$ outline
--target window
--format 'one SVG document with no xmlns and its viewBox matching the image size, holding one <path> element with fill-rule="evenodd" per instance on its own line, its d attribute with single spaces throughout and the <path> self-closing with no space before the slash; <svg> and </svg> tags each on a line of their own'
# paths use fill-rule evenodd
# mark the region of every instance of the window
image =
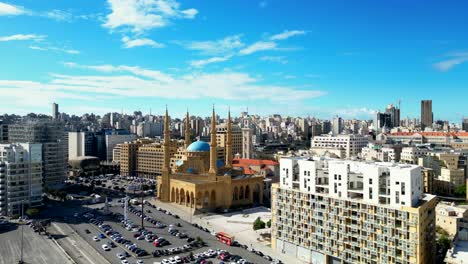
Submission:
<svg viewBox="0 0 468 264">
<path fill-rule="evenodd" d="M 372 179 L 369 179 L 369 184 L 372 185 Z"/>
</svg>

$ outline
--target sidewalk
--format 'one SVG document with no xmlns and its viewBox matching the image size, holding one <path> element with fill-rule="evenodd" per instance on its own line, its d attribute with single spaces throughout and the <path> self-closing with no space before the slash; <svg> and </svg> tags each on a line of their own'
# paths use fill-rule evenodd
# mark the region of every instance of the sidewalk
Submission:
<svg viewBox="0 0 468 264">
<path fill-rule="evenodd" d="M 163 203 L 153 198 L 147 201 L 155 205 L 176 214 L 180 216 L 180 218 L 188 222 L 196 223 L 212 231 L 217 232 L 222 231 L 236 235 L 235 236 L 237 241 L 242 244 L 246 245 L 262 252 L 270 256 L 275 259 L 278 259 L 285 263 L 290 264 L 296 263 L 300 264 L 302 262 L 292 257 L 279 253 L 275 251 L 270 247 L 263 244 L 257 241 L 256 242 L 256 238 L 246 237 L 245 232 L 239 232 L 239 230 L 231 230 L 229 226 L 223 226 L 217 225 L 209 220 L 218 217 L 223 217 L 217 214 L 207 215 L 204 214 L 200 215 L 191 216 L 191 212 L 187 210 L 183 207 L 170 203 Z M 249 226 L 245 228 L 251 228 Z"/>
</svg>

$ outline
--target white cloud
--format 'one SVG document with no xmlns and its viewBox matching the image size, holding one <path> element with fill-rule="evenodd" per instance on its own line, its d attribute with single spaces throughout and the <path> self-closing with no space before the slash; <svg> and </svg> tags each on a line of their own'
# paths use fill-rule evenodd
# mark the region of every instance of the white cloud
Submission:
<svg viewBox="0 0 468 264">
<path fill-rule="evenodd" d="M 110 65 L 81 65 L 71 62 L 65 63 L 66 67 L 85 69 L 93 72 L 87 75 L 74 75 L 50 74 L 50 81 L 44 82 L 9 80 L 0 80 L 0 92 L 5 100 L 13 100 L 20 107 L 29 103 L 37 104 L 51 101 L 58 97 L 63 98 L 72 98 L 78 100 L 92 100 L 96 98 L 103 98 L 128 97 L 138 97 L 172 99 L 205 99 L 242 100 L 259 100 L 263 102 L 276 102 L 296 104 L 304 100 L 324 96 L 324 92 L 316 90 L 304 90 L 287 86 L 269 85 L 259 84 L 261 80 L 246 73 L 238 72 L 200 72 L 181 75 L 176 77 L 159 71 L 133 66 L 122 65 L 118 66 Z M 38 96 L 35 100 L 33 95 Z"/>
<path fill-rule="evenodd" d="M 446 57 L 449 57 L 445 60 L 441 61 L 434 64 L 432 65 L 438 70 L 444 72 L 451 70 L 454 67 L 463 63 L 468 62 L 468 52 L 455 52 L 457 53 L 452 53 L 447 55 Z"/>
<path fill-rule="evenodd" d="M 73 15 L 71 13 L 64 11 L 56 9 L 49 11 L 42 13 L 42 16 L 45 17 L 58 21 L 65 21 L 69 22 L 73 19 Z"/>
<path fill-rule="evenodd" d="M 190 65 L 193 67 L 202 67 L 208 64 L 223 62 L 228 60 L 233 56 L 227 55 L 229 56 L 219 57 L 213 57 L 206 59 L 200 60 L 196 60 L 190 61 Z"/>
<path fill-rule="evenodd" d="M 294 36 L 301 35 L 307 34 L 306 33 L 306 32 L 302 30 L 296 30 L 288 31 L 290 30 L 286 30 L 281 33 L 274 35 L 271 37 L 269 38 L 272 40 L 284 40 Z"/>
<path fill-rule="evenodd" d="M 248 55 L 256 52 L 270 50 L 275 50 L 277 46 L 278 45 L 274 42 L 272 42 L 258 41 L 249 46 L 244 49 L 240 50 L 239 54 L 242 55 Z"/>
<path fill-rule="evenodd" d="M 260 58 L 260 60 L 265 61 L 274 62 L 282 64 L 287 64 L 288 62 L 285 56 L 264 56 Z"/>
<path fill-rule="evenodd" d="M 80 51 L 74 49 L 62 48 L 51 46 L 43 46 L 45 47 L 37 46 L 29 46 L 30 49 L 42 51 L 51 51 L 62 52 L 70 54 L 75 54 L 73 55 L 80 54 Z"/>
<path fill-rule="evenodd" d="M 111 13 L 107 15 L 106 20 L 103 26 L 110 29 L 119 29 L 117 28 L 129 29 L 136 33 L 141 33 L 147 30 L 167 26 L 171 19 L 193 19 L 199 11 L 193 8 L 184 10 L 180 9 L 180 4 L 175 0 L 107 0 L 108 3 L 111 10 Z"/>
<path fill-rule="evenodd" d="M 0 42 L 15 41 L 23 41 L 27 40 L 40 41 L 44 40 L 45 37 L 46 39 L 46 35 L 27 34 L 17 34 L 13 35 L 1 37 L 0 38 Z"/>
<path fill-rule="evenodd" d="M 124 48 L 131 48 L 145 46 L 149 46 L 155 48 L 160 48 L 164 47 L 164 44 L 159 43 L 147 38 L 143 38 L 131 39 L 129 37 L 125 36 L 122 39 L 122 40 L 124 44 Z"/>
<path fill-rule="evenodd" d="M 1 2 L 0 3 L 0 16 L 13 15 L 19 15 L 26 14 L 27 12 L 26 10 L 19 6 L 16 6 Z"/>
<path fill-rule="evenodd" d="M 238 49 L 243 47 L 245 45 L 241 39 L 242 35 L 235 35 L 231 36 L 228 36 L 222 39 L 211 41 L 202 41 L 180 42 L 175 42 L 181 45 L 186 49 L 198 51 L 205 55 L 224 55 Z"/>
</svg>

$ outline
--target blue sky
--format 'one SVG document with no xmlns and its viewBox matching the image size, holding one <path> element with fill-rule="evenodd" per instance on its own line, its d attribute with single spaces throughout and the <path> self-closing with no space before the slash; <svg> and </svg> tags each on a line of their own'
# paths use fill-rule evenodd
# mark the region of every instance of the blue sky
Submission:
<svg viewBox="0 0 468 264">
<path fill-rule="evenodd" d="M 459 122 L 467 113 L 466 100 L 468 93 L 468 36 L 466 32 L 468 3 L 464 1 L 406 1 L 342 1 L 266 1 L 247 0 L 225 1 L 214 0 L 196 1 L 156 0 L 82 0 L 78 1 L 42 0 L 0 0 L 0 113 L 50 112 L 52 102 L 59 102 L 62 111 L 78 114 L 89 112 L 100 113 L 140 110 L 146 112 L 161 113 L 167 103 L 173 115 L 182 116 L 187 107 L 193 114 L 208 115 L 214 102 L 221 115 L 230 107 L 235 113 L 248 108 L 251 113 L 266 115 L 274 113 L 329 118 L 337 114 L 349 118 L 369 118 L 374 111 L 384 109 L 387 104 L 402 100 L 402 116 L 418 117 L 421 99 L 433 99 L 435 118 Z"/>
</svg>

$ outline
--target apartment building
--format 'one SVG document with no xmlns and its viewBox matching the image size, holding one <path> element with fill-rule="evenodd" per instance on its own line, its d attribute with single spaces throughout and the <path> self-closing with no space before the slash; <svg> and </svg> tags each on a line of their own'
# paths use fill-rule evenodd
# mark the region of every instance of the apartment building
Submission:
<svg viewBox="0 0 468 264">
<path fill-rule="evenodd" d="M 130 134 L 126 131 L 112 130 L 114 131 L 106 131 L 105 136 L 106 151 L 107 161 L 111 161 L 113 158 L 113 151 L 115 147 L 119 144 L 122 144 L 126 142 L 131 142 L 136 139 L 136 135 Z"/>
<path fill-rule="evenodd" d="M 226 154 L 225 156 L 225 151 L 227 140 L 227 128 L 226 124 L 216 125 L 216 136 L 218 152 L 218 159 L 225 160 Z M 237 154 L 243 154 L 243 136 L 242 129 L 236 125 L 232 125 L 231 130 L 232 144 L 231 149 L 232 147 L 232 158 Z"/>
<path fill-rule="evenodd" d="M 43 174 L 43 182 L 45 187 L 52 188 L 62 185 L 67 176 L 68 156 L 68 138 L 64 129 L 64 124 L 58 121 L 42 120 L 29 120 L 24 122 L 15 124 L 9 125 L 9 143 L 38 143 L 42 144 Z"/>
<path fill-rule="evenodd" d="M 425 148 L 421 148 L 412 146 L 414 147 L 405 147 L 402 149 L 400 162 L 404 163 L 413 164 L 418 164 L 419 158 L 421 158 L 427 155 L 429 151 Z"/>
<path fill-rule="evenodd" d="M 365 147 L 361 150 L 361 157 L 365 160 L 370 161 L 393 162 L 399 162 L 401 157 L 402 147 L 393 145 L 385 145 L 387 144 L 382 145 L 370 143 Z"/>
<path fill-rule="evenodd" d="M 280 183 L 272 186 L 272 248 L 282 253 L 290 255 L 308 263 L 399 263 L 403 264 L 416 263 L 430 263 L 434 260 L 435 216 L 436 197 L 422 192 L 423 185 L 420 167 L 414 165 L 349 161 L 320 158 L 289 157 L 280 159 Z"/>
<path fill-rule="evenodd" d="M 0 216 L 10 216 L 20 214 L 21 210 L 21 204 L 23 203 L 25 207 L 36 207 L 42 205 L 42 144 L 35 144 L 24 143 L 22 144 L 0 144 Z"/>
<path fill-rule="evenodd" d="M 340 156 L 340 158 L 347 158 L 356 157 L 360 154 L 362 149 L 367 146 L 368 142 L 368 137 L 360 135 L 339 135 L 335 136 L 327 135 L 325 136 L 317 136 L 312 139 L 311 146 L 311 150 L 319 154 L 328 151 L 344 151 L 344 156 Z"/>
<path fill-rule="evenodd" d="M 164 158 L 164 149 L 162 143 L 154 143 L 150 144 L 146 144 L 139 147 L 137 153 L 137 174 L 141 177 L 156 179 L 156 177 L 161 175 L 162 171 L 163 164 Z M 178 150 L 184 146 L 184 141 L 179 140 L 171 140 L 169 148 L 169 155 L 171 158 L 171 168 L 175 162 L 174 159 Z"/>
<path fill-rule="evenodd" d="M 468 208 L 458 207 L 451 204 L 440 202 L 436 208 L 436 225 L 441 228 L 448 232 L 449 235 L 453 237 L 461 230 L 468 227 Z"/>
</svg>

